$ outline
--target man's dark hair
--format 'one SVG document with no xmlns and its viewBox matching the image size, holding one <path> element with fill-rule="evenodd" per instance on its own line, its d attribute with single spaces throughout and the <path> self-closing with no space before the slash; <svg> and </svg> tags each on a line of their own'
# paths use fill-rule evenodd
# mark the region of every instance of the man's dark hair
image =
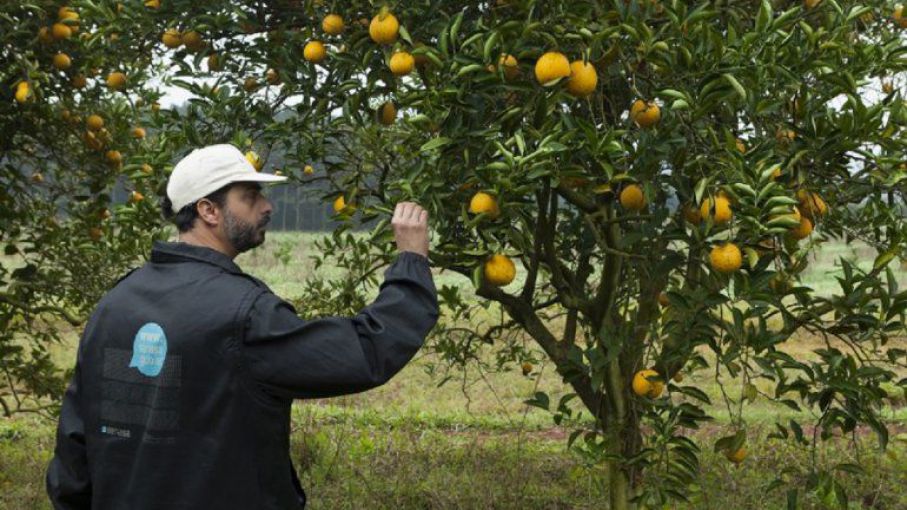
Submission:
<svg viewBox="0 0 907 510">
<path fill-rule="evenodd" d="M 164 219 L 175 224 L 180 233 L 186 233 L 194 227 L 195 219 L 199 217 L 196 209 L 197 201 L 188 204 L 182 208 L 175 214 L 172 211 L 172 202 L 166 194 L 160 201 L 162 215 Z M 204 197 L 212 202 L 218 207 L 222 209 L 225 207 L 227 194 L 230 189 L 235 183 L 231 183 L 219 189 Z"/>
</svg>

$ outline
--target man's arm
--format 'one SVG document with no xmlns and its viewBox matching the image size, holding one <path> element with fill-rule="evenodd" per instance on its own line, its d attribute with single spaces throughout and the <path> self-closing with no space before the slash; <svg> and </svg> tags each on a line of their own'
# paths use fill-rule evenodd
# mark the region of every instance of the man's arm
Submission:
<svg viewBox="0 0 907 510">
<path fill-rule="evenodd" d="M 257 384 L 273 394 L 289 398 L 325 397 L 359 392 L 385 383 L 413 357 L 436 322 L 439 314 L 436 289 L 429 269 L 428 252 L 428 213 L 414 202 L 397 203 L 391 223 L 399 253 L 397 260 L 385 271 L 385 278 L 376 301 L 352 318 L 331 318 L 309 321 L 301 320 L 292 306 L 270 292 L 263 293 L 253 302 L 247 320 L 243 346 L 244 364 Z"/>
<path fill-rule="evenodd" d="M 56 445 L 54 455 L 49 465 L 46 475 L 46 489 L 54 510 L 78 510 L 91 508 L 92 489 L 87 459 L 84 424 L 82 416 L 80 392 L 81 388 L 81 360 L 78 359 L 73 376 L 64 396 L 56 436 Z"/>
<path fill-rule="evenodd" d="M 426 257 L 413 252 L 402 252 L 387 270 L 378 296 L 374 302 L 352 318 L 335 317 L 306 321 L 299 317 L 292 305 L 270 292 L 263 293 L 253 303 L 246 322 L 246 333 L 242 348 L 244 362 L 253 380 L 267 392 L 287 398 L 319 398 L 360 392 L 383 384 L 405 366 L 423 344 L 425 338 L 438 319 L 437 293 Z"/>
</svg>

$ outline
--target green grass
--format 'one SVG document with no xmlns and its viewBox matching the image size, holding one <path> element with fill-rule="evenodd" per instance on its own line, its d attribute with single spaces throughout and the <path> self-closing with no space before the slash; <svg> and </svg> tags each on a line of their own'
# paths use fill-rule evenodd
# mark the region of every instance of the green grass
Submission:
<svg viewBox="0 0 907 510">
<path fill-rule="evenodd" d="M 515 365 L 510 371 L 483 373 L 472 367 L 438 388 L 438 376 L 430 376 L 427 369 L 440 361 L 425 352 L 386 385 L 363 394 L 332 399 L 296 402 L 294 409 L 291 453 L 310 496 L 311 508 L 602 508 L 605 493 L 602 467 L 586 465 L 578 454 L 565 448 L 569 428 L 555 427 L 547 413 L 522 403 L 538 389 L 557 398 L 566 391 L 550 364 L 540 363 L 530 377 L 523 376 Z M 809 460 L 804 450 L 766 437 L 775 422 L 803 416 L 762 398 L 744 408 L 750 456 L 740 467 L 731 466 L 722 456 L 711 452 L 711 443 L 728 432 L 729 422 L 719 382 L 733 395 L 740 395 L 739 383 L 700 372 L 688 374 L 684 384 L 698 385 L 714 402 L 707 410 L 717 419 L 700 430 L 688 432 L 703 450 L 701 478 L 689 504 L 675 507 L 687 509 L 739 509 L 784 508 L 784 492 L 764 490 L 783 465 L 804 467 Z M 907 495 L 892 489 L 907 484 L 907 409 L 902 401 L 892 401 L 883 413 L 894 434 L 887 454 L 878 453 L 873 436 L 861 433 L 857 439 L 860 450 L 850 448 L 846 439 L 832 440 L 819 449 L 819 459 L 830 462 L 860 462 L 867 473 L 844 479 L 851 499 L 877 502 L 876 508 L 907 508 Z M 0 509 L 49 509 L 44 497 L 43 473 L 53 448 L 54 423 L 28 414 L 0 421 Z M 271 232 L 264 247 L 237 257 L 240 267 L 268 283 L 277 294 L 289 299 L 299 296 L 305 277 L 313 271 L 314 235 Z M 872 263 L 873 254 L 839 245 L 829 245 L 819 254 L 804 279 L 821 294 L 834 291 L 835 259 L 842 254 L 860 261 L 861 267 Z M 71 365 L 80 328 L 65 329 L 68 342 L 53 351 L 61 365 Z M 436 275 L 436 284 L 463 285 L 467 296 L 472 294 L 467 278 L 448 272 Z M 806 357 L 818 343 L 804 336 L 787 348 L 796 356 Z M 804 508 L 824 508 L 820 502 L 806 498 Z M 322 268 L 322 274 L 340 276 L 337 268 Z M 498 316 L 493 306 L 487 318 Z M 764 391 L 770 386 L 757 382 Z"/>
</svg>

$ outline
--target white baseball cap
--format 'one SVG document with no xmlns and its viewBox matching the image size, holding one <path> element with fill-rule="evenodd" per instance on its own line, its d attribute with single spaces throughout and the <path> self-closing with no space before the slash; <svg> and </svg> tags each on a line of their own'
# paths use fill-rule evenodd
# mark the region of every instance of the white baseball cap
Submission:
<svg viewBox="0 0 907 510">
<path fill-rule="evenodd" d="M 236 182 L 285 182 L 288 177 L 258 172 L 239 149 L 229 144 L 218 144 L 195 149 L 177 163 L 169 178 L 166 192 L 172 204 L 172 209 L 175 214 L 182 208 L 202 198 L 228 184 Z"/>
</svg>

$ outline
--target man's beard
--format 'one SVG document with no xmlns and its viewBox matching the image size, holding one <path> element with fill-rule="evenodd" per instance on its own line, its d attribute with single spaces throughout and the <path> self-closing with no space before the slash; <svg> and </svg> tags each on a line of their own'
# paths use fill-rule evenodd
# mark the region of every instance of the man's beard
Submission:
<svg viewBox="0 0 907 510">
<path fill-rule="evenodd" d="M 228 239 L 237 253 L 242 253 L 261 245 L 264 241 L 264 227 L 269 221 L 270 217 L 265 217 L 260 224 L 256 225 L 251 223 L 247 223 L 240 218 L 232 214 L 229 210 L 225 208 L 224 213 L 224 225 L 226 234 Z"/>
</svg>

